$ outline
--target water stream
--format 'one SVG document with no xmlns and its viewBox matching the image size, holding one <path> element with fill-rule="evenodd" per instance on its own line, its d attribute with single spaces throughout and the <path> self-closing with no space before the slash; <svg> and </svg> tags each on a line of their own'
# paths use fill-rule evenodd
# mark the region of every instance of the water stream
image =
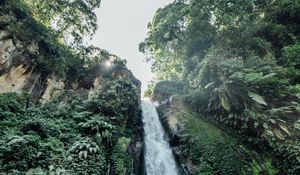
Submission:
<svg viewBox="0 0 300 175">
<path fill-rule="evenodd" d="M 170 147 L 164 136 L 165 136 L 164 130 L 160 121 L 155 107 L 153 103 L 149 100 L 142 100 L 143 119 L 145 136 L 145 167 L 147 175 L 178 175 L 178 172 L 175 160 Z"/>
</svg>

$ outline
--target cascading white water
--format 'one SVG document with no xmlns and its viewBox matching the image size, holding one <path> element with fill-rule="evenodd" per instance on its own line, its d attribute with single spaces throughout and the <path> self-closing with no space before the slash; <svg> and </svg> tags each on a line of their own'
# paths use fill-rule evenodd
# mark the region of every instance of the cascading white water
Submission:
<svg viewBox="0 0 300 175">
<path fill-rule="evenodd" d="M 161 124 L 155 107 L 153 103 L 149 100 L 143 100 L 142 103 L 143 118 L 145 137 L 145 148 L 146 146 L 145 155 L 145 166 L 147 175 L 178 175 L 178 172 L 175 160 L 169 145 L 167 141 L 164 138 L 165 133 Z"/>
</svg>

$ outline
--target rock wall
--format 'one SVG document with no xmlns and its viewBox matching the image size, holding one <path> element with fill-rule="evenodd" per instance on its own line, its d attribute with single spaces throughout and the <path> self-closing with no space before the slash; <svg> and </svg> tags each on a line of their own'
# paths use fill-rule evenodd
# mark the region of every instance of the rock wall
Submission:
<svg viewBox="0 0 300 175">
<path fill-rule="evenodd" d="M 25 26 L 24 20 L 14 17 L 13 12 L 10 15 L 0 16 L 0 94 L 13 92 L 18 93 L 26 92 L 31 94 L 35 103 L 45 103 L 56 97 L 70 91 L 74 92 L 84 100 L 81 101 L 90 100 L 106 89 L 103 87 L 105 83 L 115 80 L 123 79 L 135 85 L 140 92 L 141 85 L 140 81 L 134 77 L 131 71 L 126 68 L 125 64 L 121 61 L 111 65 L 110 67 L 106 67 L 103 63 L 98 62 L 86 67 L 82 57 L 76 57 L 71 49 L 64 52 L 64 45 L 51 41 L 48 42 L 48 33 L 51 38 L 51 31 L 43 36 L 43 30 L 47 32 L 47 28 L 39 31 L 34 31 L 39 27 L 35 20 Z M 134 161 L 132 167 L 125 167 L 124 172 L 130 172 L 133 174 L 143 174 L 143 133 L 141 117 L 141 111 L 138 112 L 139 108 L 139 103 L 128 109 L 128 118 L 132 118 L 135 123 L 131 125 L 134 134 L 127 134 L 131 141 L 127 149 L 129 154 Z M 22 37 L 22 34 L 27 34 L 22 30 L 17 29 L 14 25 L 19 25 L 24 28 L 33 27 L 30 35 Z M 109 54 L 107 51 L 103 57 L 101 61 L 109 59 L 117 60 L 116 56 Z M 21 31 L 21 35 L 11 32 L 15 30 Z M 124 122 L 122 127 L 129 127 L 128 123 Z M 140 96 L 136 93 L 137 100 L 138 101 Z M 64 66 L 59 63 L 63 63 L 67 62 Z M 61 50 L 57 49 L 63 46 Z M 70 69 L 72 73 L 68 72 Z M 131 168 L 129 171 L 127 168 Z"/>
<path fill-rule="evenodd" d="M 19 93 L 25 91 L 31 93 L 38 98 L 42 95 L 45 88 L 46 83 L 44 78 L 42 77 L 40 73 L 35 71 L 35 67 L 34 60 L 39 55 L 39 51 L 37 43 L 33 42 L 29 44 L 22 43 L 20 40 L 14 38 L 14 35 L 4 30 L 0 30 L 0 93 L 15 92 Z"/>
<path fill-rule="evenodd" d="M 37 43 L 33 42 L 28 45 L 14 38 L 14 35 L 4 30 L 0 30 L 0 93 L 15 92 L 17 93 L 26 92 L 33 94 L 36 98 L 38 100 L 45 102 L 61 94 L 66 90 L 73 90 L 77 92 L 85 98 L 88 99 L 92 98 L 101 87 L 102 82 L 105 81 L 103 72 L 97 71 L 92 73 L 92 86 L 84 86 L 82 79 L 78 82 L 72 82 L 71 86 L 67 87 L 65 83 L 67 81 L 65 77 L 60 77 L 54 74 L 46 75 L 40 72 L 35 63 L 35 60 L 39 58 L 42 54 Z M 115 66 L 106 72 L 106 74 L 110 74 L 113 78 L 123 78 L 132 81 L 139 89 L 141 85 L 140 83 L 127 68 L 120 66 Z M 99 69 L 104 69 L 104 66 L 99 66 Z"/>
</svg>

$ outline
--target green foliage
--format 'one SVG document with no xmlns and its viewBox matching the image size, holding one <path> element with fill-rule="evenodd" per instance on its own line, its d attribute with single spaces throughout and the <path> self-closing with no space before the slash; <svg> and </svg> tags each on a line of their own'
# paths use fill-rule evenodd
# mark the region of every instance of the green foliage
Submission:
<svg viewBox="0 0 300 175">
<path fill-rule="evenodd" d="M 105 121 L 105 118 L 101 116 L 93 116 L 93 117 L 85 122 L 82 122 L 78 124 L 79 127 L 83 129 L 86 133 L 91 134 L 102 133 L 100 134 L 104 136 L 104 133 L 111 132 L 114 130 L 114 126 L 109 123 L 110 122 Z"/>
<path fill-rule="evenodd" d="M 126 173 L 126 168 L 131 168 L 132 166 L 132 158 L 128 155 L 127 150 L 131 140 L 125 137 L 120 137 L 122 138 L 119 138 L 117 143 L 113 149 L 112 150 L 112 159 L 111 157 L 112 163 L 112 169 L 115 174 L 122 174 Z"/>
<path fill-rule="evenodd" d="M 0 16 L 8 21 L 0 25 L 0 29 L 8 32 L 14 43 L 18 43 L 21 41 L 22 46 L 25 51 L 21 55 L 22 57 L 36 65 L 35 70 L 40 73 L 45 77 L 54 74 L 59 77 L 65 78 L 70 82 L 82 79 L 97 66 L 97 68 L 112 56 L 106 51 L 93 46 L 85 46 L 81 41 L 83 36 L 90 35 L 96 31 L 96 18 L 93 10 L 99 6 L 100 0 L 86 1 L 82 0 L 70 1 L 55 1 L 50 0 L 46 1 L 16 0 L 0 2 Z M 30 44 L 36 44 L 38 47 L 37 53 L 28 53 L 26 47 Z M 124 60 L 118 58 L 114 61 L 116 65 L 125 65 Z M 66 38 L 65 42 L 62 38 Z M 55 22 L 57 24 L 51 24 Z"/>
<path fill-rule="evenodd" d="M 6 140 L 2 140 L 1 147 L 1 162 L 10 162 L 2 165 L 1 168 L 1 172 L 10 172 L 16 168 L 20 171 L 25 171 L 38 166 L 42 167 L 48 164 L 54 163 L 62 158 L 63 146 L 62 142 L 58 140 L 53 138 L 49 139 L 42 139 L 37 135 L 33 135 L 31 134 L 29 135 L 20 136 L 16 135 L 12 136 Z"/>
<path fill-rule="evenodd" d="M 95 0 L 85 1 L 81 0 L 71 1 L 61 1 L 49 0 L 45 1 L 41 0 L 23 0 L 19 2 L 27 5 L 33 17 L 37 20 L 44 24 L 45 26 L 52 27 L 60 37 L 66 36 L 71 34 L 72 38 L 75 42 L 81 42 L 83 36 L 90 36 L 94 33 L 97 28 L 96 19 L 97 21 L 96 15 L 94 11 L 95 8 L 99 8 L 100 4 L 100 0 Z"/>
<path fill-rule="evenodd" d="M 186 108 L 178 109 L 178 105 L 174 114 L 184 125 L 184 129 L 178 134 L 183 144 L 183 154 L 190 159 L 197 168 L 196 172 L 192 173 L 201 175 L 204 174 L 260 174 L 267 171 L 278 171 L 270 164 L 270 160 L 264 159 L 261 154 L 262 160 L 259 160 L 268 166 L 268 170 L 265 170 L 261 165 L 256 163 L 257 156 L 252 153 L 250 149 L 241 144 L 236 137 L 227 134 L 226 132 L 215 126 L 207 120 L 201 117 L 198 117 L 197 114 L 191 111 Z"/>
<path fill-rule="evenodd" d="M 71 148 L 70 148 L 69 152 L 72 153 L 79 154 L 77 155 L 80 159 L 81 158 L 87 159 L 89 155 L 90 156 L 97 153 L 98 152 L 100 152 L 100 148 L 99 147 L 95 142 L 91 142 L 90 140 L 85 140 L 83 139 L 80 141 L 75 142 Z"/>
<path fill-rule="evenodd" d="M 286 141 L 285 143 L 281 144 L 279 144 L 277 148 L 282 155 L 281 155 L 284 159 L 279 165 L 280 167 L 287 168 L 288 174 L 299 174 L 300 172 L 300 162 L 299 160 L 300 156 L 299 154 L 300 146 L 299 142 L 295 141 Z"/>
<path fill-rule="evenodd" d="M 139 97 L 139 93 L 137 87 L 127 80 L 123 79 L 116 79 L 118 80 L 110 81 L 106 82 L 101 90 L 99 90 L 99 95 L 87 103 L 87 108 L 96 113 L 100 112 L 107 116 L 109 116 L 111 120 L 113 120 L 118 123 L 122 123 L 127 120 L 127 117 L 136 115 L 136 110 L 131 111 L 127 109 L 135 109 L 138 105 Z"/>
<path fill-rule="evenodd" d="M 223 133 L 218 129 L 209 124 L 204 121 L 198 119 L 192 114 L 187 114 L 185 115 L 191 115 L 185 118 L 185 126 L 186 130 L 185 132 L 187 135 L 188 143 L 186 146 L 186 153 L 189 158 L 199 165 L 199 168 L 197 174 L 207 173 L 210 174 L 218 173 L 223 174 L 238 174 L 241 172 L 244 165 L 244 161 L 245 157 L 243 157 L 234 149 L 238 149 L 236 141 Z"/>
<path fill-rule="evenodd" d="M 96 104 L 97 99 L 106 99 L 107 94 L 103 92 L 98 94 L 95 98 L 90 101 L 84 101 L 73 93 L 66 93 L 59 97 L 43 105 L 31 103 L 31 96 L 27 94 L 18 94 L 12 93 L 0 94 L 0 107 L 1 111 L 0 136 L 0 172 L 10 173 L 49 174 L 59 172 L 63 174 L 106 174 L 108 167 L 114 162 L 119 162 L 113 165 L 116 172 L 129 172 L 131 167 L 130 154 L 126 151 L 130 143 L 130 138 L 134 137 L 135 128 L 128 123 L 131 121 L 136 121 L 139 113 L 139 97 L 136 87 L 128 81 L 122 80 L 108 81 L 106 85 L 107 91 L 112 88 L 110 97 L 115 97 L 105 101 L 101 101 L 102 106 L 98 106 L 96 110 L 91 108 L 90 104 Z M 115 104 L 124 105 L 122 110 L 115 108 L 109 104 Z M 114 120 L 114 116 L 123 116 L 123 122 Z M 101 113 L 103 105 L 107 111 L 115 110 L 111 113 Z M 131 100 L 129 104 L 125 105 L 125 101 L 119 97 Z M 123 85 L 118 90 L 119 84 Z M 123 92 L 123 86 L 127 92 Z M 115 96 L 111 96 L 116 92 Z"/>
<path fill-rule="evenodd" d="M 79 128 L 84 131 L 85 134 L 96 137 L 98 142 L 106 145 L 106 147 L 109 147 L 115 138 L 114 139 L 113 135 L 116 134 L 116 127 L 109 122 L 110 121 L 105 121 L 105 118 L 97 115 L 90 118 L 90 119 L 85 122 L 82 122 L 78 124 Z"/>
<path fill-rule="evenodd" d="M 98 146 L 95 142 L 92 142 L 88 140 L 80 140 L 82 141 L 75 142 L 73 146 L 71 147 L 69 151 L 72 155 L 69 155 L 65 163 L 69 170 L 70 174 L 76 174 L 80 175 L 89 174 L 95 174 L 104 175 L 106 171 L 106 165 L 107 165 L 105 157 L 106 157 L 106 153 L 103 148 Z"/>
<path fill-rule="evenodd" d="M 183 66 L 180 59 L 180 54 L 174 54 L 172 51 L 176 49 L 180 51 L 181 43 L 182 32 L 184 25 L 184 19 L 181 15 L 185 14 L 184 8 L 186 5 L 181 2 L 174 2 L 174 5 L 168 5 L 166 8 L 158 10 L 152 22 L 148 26 L 151 31 L 148 38 L 144 42 L 140 44 L 139 49 L 150 57 L 154 56 L 156 60 L 153 67 L 152 66 L 153 71 L 158 73 L 158 80 L 166 79 L 171 80 L 177 80 L 182 77 L 183 71 Z"/>
<path fill-rule="evenodd" d="M 134 138 L 137 133 L 136 123 L 140 113 L 140 100 L 139 91 L 134 78 L 122 75 L 130 72 L 125 67 L 126 61 L 106 51 L 93 46 L 86 46 L 82 41 L 83 37 L 91 36 L 97 28 L 96 17 L 94 10 L 100 6 L 100 0 L 17 0 L 1 0 L 0 5 L 0 29 L 9 33 L 6 39 L 11 39 L 16 47 L 11 65 L 20 64 L 31 66 L 27 69 L 38 75 L 36 81 L 41 81 L 42 90 L 50 74 L 64 81 L 66 89 L 73 89 L 74 82 L 79 85 L 78 89 L 91 89 L 96 76 L 102 76 L 105 83 L 99 93 L 95 94 L 93 99 L 84 100 L 72 91 L 66 91 L 51 101 L 44 104 L 37 103 L 36 99 L 27 94 L 18 94 L 12 93 L 0 94 L 0 172 L 6 174 L 75 174 L 105 174 L 110 171 L 109 167 L 113 162 L 112 158 L 116 157 L 120 163 L 116 171 L 129 173 L 131 165 L 129 159 L 131 155 L 122 146 L 125 142 L 128 148 L 129 141 L 120 138 Z M 111 61 L 114 65 L 108 70 L 104 65 L 105 61 Z M 113 156 L 112 147 L 115 153 L 120 152 L 120 156 Z M 38 49 L 32 52 L 29 46 L 33 46 Z M 124 141 L 119 144 L 119 140 Z M 126 154 L 126 159 L 122 156 Z"/>
<path fill-rule="evenodd" d="M 265 101 L 263 97 L 255 93 L 249 92 L 249 97 L 256 102 L 263 105 L 267 106 L 267 102 Z"/>
<path fill-rule="evenodd" d="M 181 93 L 185 96 L 186 102 L 202 115 L 210 119 L 215 120 L 238 131 L 253 146 L 263 150 L 270 147 L 279 155 L 281 151 L 293 153 L 293 149 L 279 150 L 277 143 L 284 141 L 295 141 L 298 145 L 299 130 L 296 131 L 294 126 L 299 119 L 298 105 L 299 101 L 299 79 L 300 75 L 299 56 L 299 2 L 287 0 L 282 1 L 256 0 L 242 1 L 238 0 L 228 1 L 222 0 L 218 1 L 196 0 L 176 0 L 164 8 L 158 10 L 149 27 L 148 36 L 140 46 L 140 50 L 146 54 L 152 64 L 152 68 L 160 80 L 167 81 L 171 79 L 184 84 L 186 90 Z M 289 174 L 295 174 L 296 165 L 292 162 L 293 166 L 283 165 L 284 172 L 292 172 Z M 209 172 L 211 168 L 207 162 L 200 167 Z M 299 161 L 299 156 L 295 156 L 293 161 Z M 167 99 L 163 97 L 160 101 Z M 288 159 L 285 155 L 283 158 Z"/>
<path fill-rule="evenodd" d="M 300 60 L 299 56 L 300 50 L 300 45 L 298 44 L 293 44 L 295 45 L 290 45 L 283 48 L 283 54 L 285 58 L 287 61 L 287 65 L 291 67 L 296 66 L 300 64 Z"/>
<path fill-rule="evenodd" d="M 155 82 L 156 81 L 152 80 L 151 81 L 148 85 L 146 90 L 145 91 L 143 96 L 146 97 L 150 97 L 153 93 L 153 91 L 155 86 Z"/>
<path fill-rule="evenodd" d="M 0 121 L 6 118 L 12 117 L 17 113 L 24 112 L 22 111 L 25 107 L 29 106 L 30 102 L 29 96 L 30 95 L 26 94 L 21 95 L 13 93 L 9 93 L 6 95 L 0 95 Z"/>
</svg>

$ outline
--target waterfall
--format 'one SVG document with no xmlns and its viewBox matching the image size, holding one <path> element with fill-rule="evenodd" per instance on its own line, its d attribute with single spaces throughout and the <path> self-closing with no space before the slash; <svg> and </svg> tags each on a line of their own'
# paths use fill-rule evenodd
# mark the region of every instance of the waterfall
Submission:
<svg viewBox="0 0 300 175">
<path fill-rule="evenodd" d="M 168 143 L 164 137 L 165 133 L 161 123 L 160 122 L 156 109 L 153 103 L 149 100 L 142 100 L 143 119 L 145 136 L 145 167 L 147 175 L 178 175 L 178 172 L 175 160 L 170 147 Z"/>
</svg>

